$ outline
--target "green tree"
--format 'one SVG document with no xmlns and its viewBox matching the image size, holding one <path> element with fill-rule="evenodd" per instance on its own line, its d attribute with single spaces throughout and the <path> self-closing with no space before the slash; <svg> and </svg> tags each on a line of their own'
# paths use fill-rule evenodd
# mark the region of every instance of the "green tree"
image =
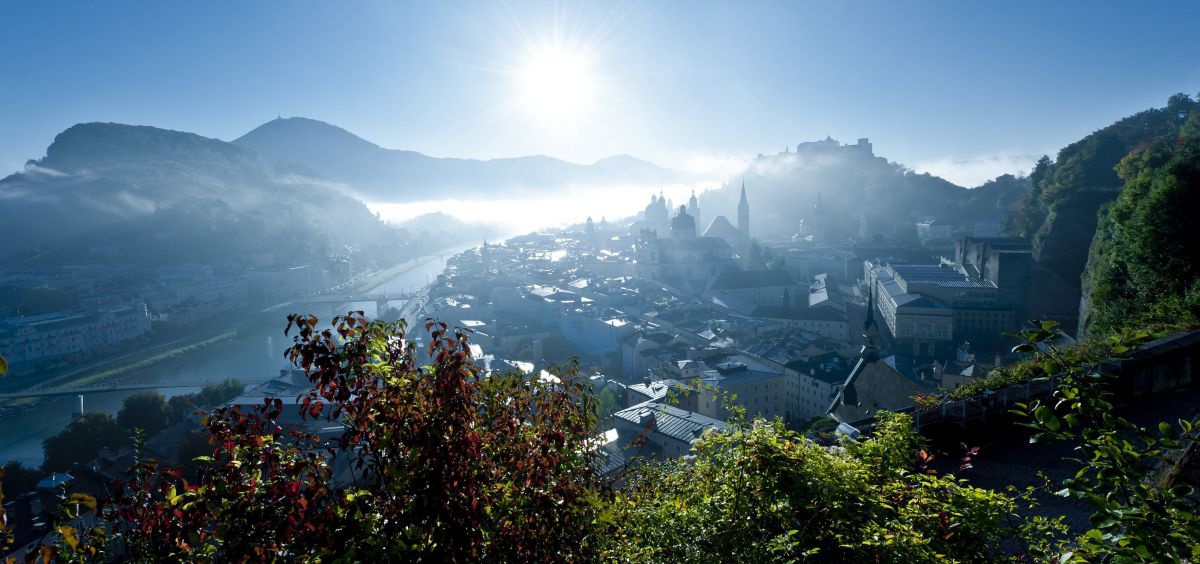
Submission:
<svg viewBox="0 0 1200 564">
<path fill-rule="evenodd" d="M 89 412 L 75 419 L 60 434 L 44 439 L 43 444 L 45 456 L 42 468 L 43 472 L 62 472 L 71 470 L 76 464 L 93 459 L 105 448 L 118 448 L 129 443 L 129 433 L 119 425 L 113 417 L 105 413 L 97 412 Z"/>
<path fill-rule="evenodd" d="M 37 470 L 24 467 L 20 461 L 12 460 L 7 463 L 3 466 L 4 476 L 4 481 L 3 486 L 5 495 L 12 497 L 28 491 L 32 491 L 37 483 L 42 478 L 42 473 Z"/>
<path fill-rule="evenodd" d="M 603 419 L 607 418 L 619 409 L 619 403 L 616 395 L 611 388 L 605 387 L 596 393 L 596 405 L 598 418 Z"/>
<path fill-rule="evenodd" d="M 1157 143 L 1130 153 L 1116 168 L 1125 183 L 1120 196 L 1102 215 L 1092 246 L 1084 284 L 1088 294 L 1085 329 L 1092 332 L 1107 332 L 1152 325 L 1196 325 L 1200 318 L 1200 237 L 1196 237 L 1194 221 L 1200 214 L 1200 112 L 1193 112 L 1183 125 L 1177 138 Z"/>
<path fill-rule="evenodd" d="M 246 385 L 235 379 L 229 378 L 221 382 L 206 384 L 201 390 L 198 395 L 198 405 L 205 407 L 216 407 L 242 394 Z"/>
<path fill-rule="evenodd" d="M 130 430 L 140 428 L 148 435 L 152 435 L 167 427 L 172 422 L 171 411 L 167 402 L 161 394 L 155 391 L 148 391 L 132 395 L 124 399 L 122 406 L 117 415 L 117 421 L 123 429 Z"/>
<path fill-rule="evenodd" d="M 190 416 L 199 409 L 199 398 L 198 394 L 181 394 L 172 397 L 168 400 L 167 404 L 170 416 L 170 420 L 172 424 L 182 420 Z"/>
</svg>

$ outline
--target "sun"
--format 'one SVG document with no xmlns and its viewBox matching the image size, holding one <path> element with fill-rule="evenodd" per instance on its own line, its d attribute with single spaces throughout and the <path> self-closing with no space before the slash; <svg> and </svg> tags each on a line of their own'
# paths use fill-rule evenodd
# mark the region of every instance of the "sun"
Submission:
<svg viewBox="0 0 1200 564">
<path fill-rule="evenodd" d="M 543 47 L 528 52 L 515 72 L 520 104 L 525 112 L 543 121 L 561 124 L 576 122 L 584 118 L 592 110 L 596 100 L 598 84 L 590 58 L 581 52 L 564 47 Z"/>
</svg>

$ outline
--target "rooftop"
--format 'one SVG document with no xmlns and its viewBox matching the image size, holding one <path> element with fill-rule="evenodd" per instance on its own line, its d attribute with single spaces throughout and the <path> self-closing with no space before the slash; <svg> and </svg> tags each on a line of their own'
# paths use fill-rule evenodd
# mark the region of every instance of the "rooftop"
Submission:
<svg viewBox="0 0 1200 564">
<path fill-rule="evenodd" d="M 669 405 L 647 401 L 614 413 L 612 417 L 627 421 L 639 426 L 653 424 L 652 431 L 687 443 L 701 436 L 706 429 L 724 430 L 728 428 L 727 424 L 719 420 L 697 413 L 688 411 Z"/>
<path fill-rule="evenodd" d="M 795 281 L 790 272 L 786 270 L 747 270 L 745 271 L 726 271 L 719 274 L 710 285 L 709 289 L 716 290 L 743 289 L 793 285 Z"/>
</svg>

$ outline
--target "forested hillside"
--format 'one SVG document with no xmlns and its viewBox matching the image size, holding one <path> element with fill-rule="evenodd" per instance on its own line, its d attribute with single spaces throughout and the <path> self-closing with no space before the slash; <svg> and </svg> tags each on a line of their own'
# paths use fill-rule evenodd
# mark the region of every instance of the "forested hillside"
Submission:
<svg viewBox="0 0 1200 564">
<path fill-rule="evenodd" d="M 1118 198 L 1126 179 L 1118 174 L 1117 166 L 1129 153 L 1176 140 L 1183 125 L 1196 110 L 1198 104 L 1187 95 L 1178 94 L 1169 98 L 1166 108 L 1150 109 L 1118 121 L 1062 149 L 1053 162 L 1044 156 L 1030 175 L 1030 190 L 1007 218 L 1007 228 L 1011 234 L 1032 238 L 1036 258 L 1041 266 L 1078 291 L 1102 206 Z"/>
<path fill-rule="evenodd" d="M 1124 182 L 1120 194 L 1112 204 L 1102 209 L 1083 280 L 1084 300 L 1081 307 L 1081 329 L 1091 332 L 1106 332 L 1128 327 L 1160 324 L 1173 325 L 1194 325 L 1200 315 L 1200 234 L 1192 222 L 1200 212 L 1200 114 L 1195 103 L 1185 103 L 1181 99 L 1171 120 L 1185 119 L 1177 136 L 1164 138 L 1138 148 L 1123 158 L 1116 168 L 1116 173 Z"/>
</svg>

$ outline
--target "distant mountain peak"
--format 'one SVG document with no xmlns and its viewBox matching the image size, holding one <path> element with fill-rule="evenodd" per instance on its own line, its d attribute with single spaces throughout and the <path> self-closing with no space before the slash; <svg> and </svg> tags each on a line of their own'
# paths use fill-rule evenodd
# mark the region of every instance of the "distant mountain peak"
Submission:
<svg viewBox="0 0 1200 564">
<path fill-rule="evenodd" d="M 277 162 L 297 164 L 325 178 L 342 183 L 361 196 L 372 201 L 408 201 L 428 198 L 431 193 L 453 189 L 458 194 L 490 195 L 499 190 L 536 192 L 556 189 L 569 185 L 604 185 L 637 183 L 655 185 L 690 180 L 691 176 L 683 172 L 662 168 L 652 163 L 624 154 L 605 158 L 590 165 L 575 164 L 545 155 L 538 155 L 482 160 L 466 158 L 439 158 L 412 151 L 383 148 L 334 125 L 307 118 L 285 118 L 268 122 L 232 142 Z"/>
<path fill-rule="evenodd" d="M 233 141 L 234 144 L 255 149 L 267 145 L 273 145 L 283 142 L 310 144 L 318 143 L 331 147 L 356 150 L 379 150 L 379 146 L 335 125 L 319 120 L 303 117 L 291 117 L 287 118 L 277 118 L 269 121 Z"/>
<path fill-rule="evenodd" d="M 216 139 L 205 137 L 192 133 L 147 126 L 105 122 L 89 122 L 74 125 L 59 133 L 47 150 L 46 157 L 33 163 L 38 166 L 65 171 L 97 165 L 103 166 L 134 160 L 161 161 L 192 160 L 204 154 L 215 154 L 225 158 L 253 158 L 252 154 L 241 148 Z"/>
</svg>

